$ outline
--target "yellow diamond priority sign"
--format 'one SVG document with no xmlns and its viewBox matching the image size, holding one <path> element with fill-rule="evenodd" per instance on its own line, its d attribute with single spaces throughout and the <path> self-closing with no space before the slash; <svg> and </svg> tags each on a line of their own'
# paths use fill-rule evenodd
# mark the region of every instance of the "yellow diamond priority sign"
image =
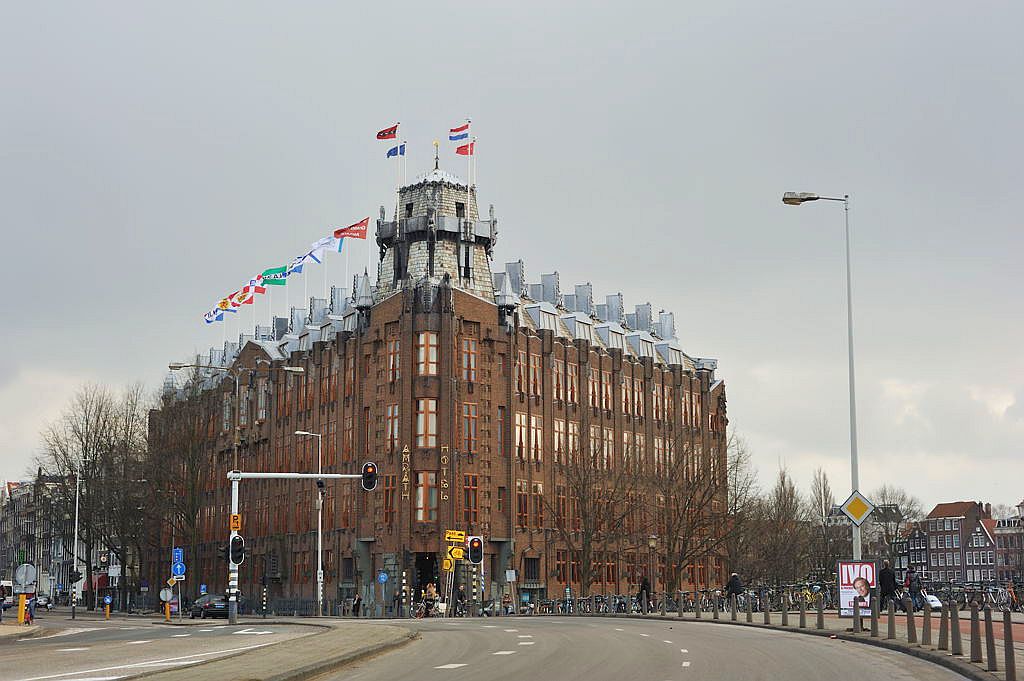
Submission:
<svg viewBox="0 0 1024 681">
<path fill-rule="evenodd" d="M 851 495 L 840 507 L 843 512 L 855 525 L 859 526 L 868 518 L 876 507 L 865 497 L 860 492 L 855 490 Z"/>
</svg>

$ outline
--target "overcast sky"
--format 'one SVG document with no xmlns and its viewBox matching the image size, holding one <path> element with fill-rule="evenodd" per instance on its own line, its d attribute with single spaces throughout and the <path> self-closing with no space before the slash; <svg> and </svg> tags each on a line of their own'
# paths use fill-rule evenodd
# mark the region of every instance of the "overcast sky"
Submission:
<svg viewBox="0 0 1024 681">
<path fill-rule="evenodd" d="M 393 204 L 394 172 L 374 131 L 401 120 L 410 175 L 429 168 L 433 140 L 470 115 L 478 138 L 478 182 L 482 203 L 494 203 L 501 230 L 495 265 L 523 258 L 530 281 L 557 269 L 564 289 L 592 281 L 597 298 L 621 290 L 628 309 L 642 301 L 675 313 L 682 346 L 691 356 L 716 357 L 728 390 L 730 423 L 748 440 L 764 478 L 784 464 L 806 490 L 815 466 L 825 467 L 840 498 L 850 490 L 842 204 L 782 205 L 783 190 L 851 195 L 861 477 L 865 492 L 887 482 L 904 485 L 927 504 L 960 498 L 1017 504 L 1024 494 L 1024 342 L 1021 215 L 1024 5 L 1015 2 L 711 3 L 502 3 L 209 3 L 16 3 L 0 2 L 0 202 L 4 340 L 0 361 L 0 478 L 21 478 L 38 446 L 38 433 L 83 382 L 161 384 L 167 363 L 221 342 L 221 327 L 203 328 L 202 313 L 258 270 L 289 259 L 318 237 Z M 442 167 L 464 177 L 465 161 L 442 143 Z M 325 271 L 340 284 L 344 257 L 334 256 Z M 361 243 L 351 249 L 351 268 L 367 260 Z M 311 292 L 324 286 L 319 270 L 309 278 Z"/>
</svg>

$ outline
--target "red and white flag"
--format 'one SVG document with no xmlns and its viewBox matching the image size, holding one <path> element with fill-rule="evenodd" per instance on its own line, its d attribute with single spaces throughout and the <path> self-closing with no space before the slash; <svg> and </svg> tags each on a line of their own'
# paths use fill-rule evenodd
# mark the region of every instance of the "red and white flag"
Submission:
<svg viewBox="0 0 1024 681">
<path fill-rule="evenodd" d="M 458 146 L 456 149 L 456 155 L 465 155 L 469 156 L 474 155 L 475 147 L 475 141 L 464 145 Z"/>
<path fill-rule="evenodd" d="M 396 124 L 390 127 L 378 131 L 376 135 L 376 139 L 381 140 L 389 140 L 397 138 L 397 133 L 399 126 L 398 122 Z"/>
<path fill-rule="evenodd" d="M 368 217 L 356 223 L 347 227 L 337 229 L 332 233 L 335 239 L 349 238 L 362 239 L 366 238 L 369 220 L 370 218 Z"/>
</svg>

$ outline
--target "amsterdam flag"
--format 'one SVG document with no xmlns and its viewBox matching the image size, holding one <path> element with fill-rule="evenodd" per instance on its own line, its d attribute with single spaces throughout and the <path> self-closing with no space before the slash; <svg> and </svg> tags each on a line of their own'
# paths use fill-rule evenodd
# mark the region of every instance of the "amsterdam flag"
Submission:
<svg viewBox="0 0 1024 681">
<path fill-rule="evenodd" d="M 388 128 L 378 131 L 376 135 L 376 139 L 381 140 L 388 140 L 397 138 L 397 132 L 399 125 L 397 122 L 396 124 Z"/>
<path fill-rule="evenodd" d="M 471 143 L 463 145 L 458 146 L 455 153 L 458 155 L 474 155 L 475 147 L 475 142 L 471 142 Z"/>
</svg>

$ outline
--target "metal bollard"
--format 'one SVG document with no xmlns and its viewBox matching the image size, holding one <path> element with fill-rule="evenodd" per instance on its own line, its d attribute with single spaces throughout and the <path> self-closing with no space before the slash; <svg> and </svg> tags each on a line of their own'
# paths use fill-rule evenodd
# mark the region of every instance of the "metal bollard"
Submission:
<svg viewBox="0 0 1024 681">
<path fill-rule="evenodd" d="M 646 615 L 648 614 L 648 608 L 649 604 L 647 591 L 641 591 L 641 614 Z"/>
<path fill-rule="evenodd" d="M 855 633 L 861 633 L 862 627 L 859 603 L 859 597 L 855 597 L 853 600 L 853 626 L 852 631 Z"/>
<path fill-rule="evenodd" d="M 970 606 L 970 662 L 983 662 L 981 646 L 981 638 L 979 614 L 979 607 L 977 601 L 971 601 Z"/>
<path fill-rule="evenodd" d="M 1005 681 L 1016 681 L 1016 671 L 1011 612 L 1007 610 L 1003 614 L 1004 663 L 1005 673 Z"/>
<path fill-rule="evenodd" d="M 950 605 L 951 609 L 950 615 L 951 655 L 959 656 L 963 656 L 962 638 L 959 623 L 959 603 L 955 601 L 951 601 Z"/>
<path fill-rule="evenodd" d="M 730 596 L 730 618 L 734 623 L 737 619 L 737 598 L 735 594 Z"/>
<path fill-rule="evenodd" d="M 907 612 L 906 623 L 908 643 L 913 644 L 917 644 L 916 620 L 914 614 L 914 606 L 913 602 L 910 598 L 906 598 L 904 603 Z"/>
<path fill-rule="evenodd" d="M 875 598 L 870 601 L 870 636 L 877 638 L 879 635 L 879 620 L 880 598 Z"/>
<path fill-rule="evenodd" d="M 922 636 L 921 642 L 922 646 L 932 646 L 932 613 L 930 605 L 926 599 L 923 605 L 923 613 Z"/>
<path fill-rule="evenodd" d="M 824 599 L 823 595 L 819 593 L 817 600 L 817 606 L 816 629 L 821 630 L 825 629 L 824 620 Z"/>
<path fill-rule="evenodd" d="M 718 620 L 720 616 L 718 595 L 713 593 L 712 595 L 713 607 L 713 619 Z"/>
<path fill-rule="evenodd" d="M 748 594 L 746 601 L 746 622 L 752 623 L 753 619 L 752 600 L 752 596 Z"/>
<path fill-rule="evenodd" d="M 997 671 L 996 651 L 996 647 L 993 630 L 992 611 L 990 604 L 986 604 L 984 608 L 985 634 L 987 664 L 986 671 Z"/>
<path fill-rule="evenodd" d="M 800 602 L 799 623 L 799 628 L 806 628 L 806 602 L 801 598 Z"/>
<path fill-rule="evenodd" d="M 890 599 L 888 604 L 887 621 L 887 632 L 886 639 L 895 639 L 895 599 Z"/>
<path fill-rule="evenodd" d="M 940 620 L 938 640 L 938 651 L 949 651 L 949 629 L 950 605 L 948 602 L 943 604 L 940 614 Z"/>
</svg>

